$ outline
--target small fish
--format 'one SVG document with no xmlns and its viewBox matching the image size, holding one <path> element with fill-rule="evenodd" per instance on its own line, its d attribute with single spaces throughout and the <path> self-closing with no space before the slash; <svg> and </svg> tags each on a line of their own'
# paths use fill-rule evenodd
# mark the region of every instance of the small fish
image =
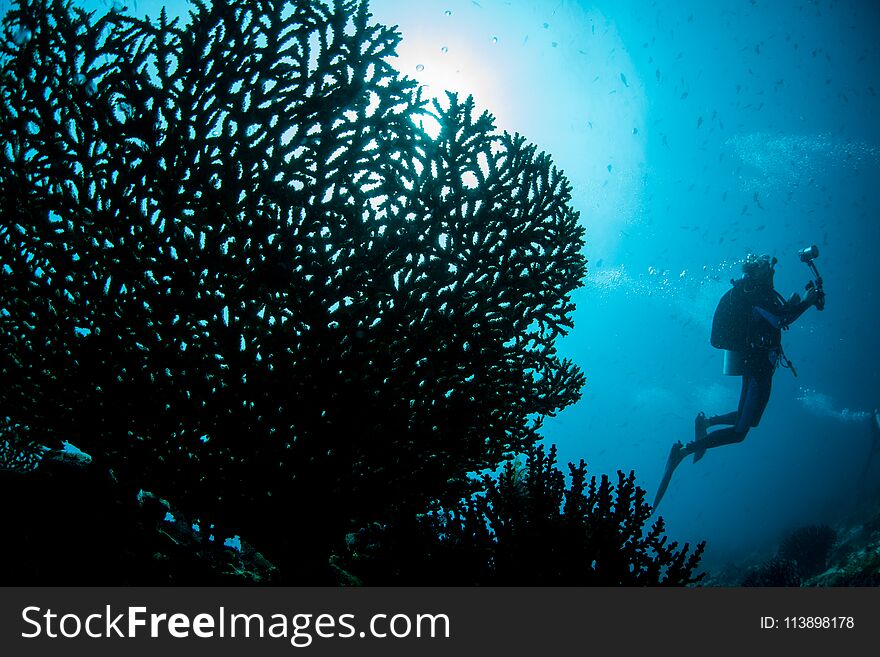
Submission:
<svg viewBox="0 0 880 657">
<path fill-rule="evenodd" d="M 703 123 L 703 119 L 702 116 L 699 116 L 697 122 L 697 129 L 699 129 Z"/>
<path fill-rule="evenodd" d="M 689 92 L 686 91 L 682 93 L 680 97 L 680 100 L 684 100 L 688 98 Z"/>
<path fill-rule="evenodd" d="M 620 78 L 625 87 L 629 87 L 626 76 L 625 77 L 624 73 L 620 73 Z"/>
<path fill-rule="evenodd" d="M 661 72 L 659 68 L 657 69 L 656 70 L 656 78 L 658 82 L 661 80 Z"/>
<path fill-rule="evenodd" d="M 667 136 L 665 135 L 662 136 L 662 141 L 663 145 L 667 148 L 670 148 L 668 142 Z"/>
<path fill-rule="evenodd" d="M 610 173 L 612 170 L 612 164 L 608 164 L 607 167 L 608 172 Z"/>
</svg>

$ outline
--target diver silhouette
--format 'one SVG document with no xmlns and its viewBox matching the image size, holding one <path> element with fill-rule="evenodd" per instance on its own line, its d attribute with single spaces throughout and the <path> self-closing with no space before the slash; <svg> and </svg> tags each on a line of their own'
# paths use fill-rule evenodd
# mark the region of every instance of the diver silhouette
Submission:
<svg viewBox="0 0 880 657">
<path fill-rule="evenodd" d="M 751 428 L 757 427 L 769 400 L 773 375 L 778 365 L 795 370 L 782 351 L 781 333 L 811 306 L 824 307 L 824 292 L 819 278 L 819 285 L 808 284 L 804 300 L 795 292 L 787 302 L 773 287 L 776 258 L 750 254 L 743 265 L 743 277 L 730 283 L 734 286 L 720 300 L 713 322 L 711 344 L 724 350 L 724 373 L 743 377 L 738 409 L 725 414 L 708 417 L 701 411 L 695 418 L 695 440 L 685 445 L 677 441 L 671 448 L 664 474 L 654 500 L 654 508 L 661 501 L 674 471 L 685 457 L 692 454 L 695 463 L 703 457 L 707 449 L 742 442 Z M 722 428 L 707 434 L 708 426 L 726 425 Z"/>
</svg>

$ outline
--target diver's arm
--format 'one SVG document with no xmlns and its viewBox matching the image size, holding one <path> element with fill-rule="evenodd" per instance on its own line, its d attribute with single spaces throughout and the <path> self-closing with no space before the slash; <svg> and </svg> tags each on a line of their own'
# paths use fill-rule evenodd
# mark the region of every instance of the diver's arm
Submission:
<svg viewBox="0 0 880 657">
<path fill-rule="evenodd" d="M 812 288 L 804 299 L 800 299 L 800 296 L 795 293 L 789 301 L 780 307 L 772 310 L 768 310 L 759 306 L 754 307 L 755 313 L 776 328 L 781 329 L 785 329 L 796 320 L 810 307 L 816 304 L 818 297 L 818 293 Z"/>
<path fill-rule="evenodd" d="M 812 289 L 804 299 L 800 299 L 799 295 L 795 294 L 778 312 L 782 325 L 786 327 L 798 319 L 805 311 L 816 303 L 817 296 Z"/>
</svg>

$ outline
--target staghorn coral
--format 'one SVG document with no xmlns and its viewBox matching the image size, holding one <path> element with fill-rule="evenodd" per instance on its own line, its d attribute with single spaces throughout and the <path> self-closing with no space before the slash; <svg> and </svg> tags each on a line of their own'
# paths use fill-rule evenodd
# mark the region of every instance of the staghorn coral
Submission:
<svg viewBox="0 0 880 657">
<path fill-rule="evenodd" d="M 570 484 L 566 489 L 564 473 L 556 467 L 554 445 L 547 454 L 540 445 L 529 449 L 525 472 L 513 462 L 507 462 L 496 477 L 485 476 L 481 492 L 451 509 L 442 509 L 388 526 L 373 526 L 351 538 L 349 568 L 368 584 L 388 581 L 402 584 L 639 586 L 652 585 L 684 585 L 698 583 L 703 575 L 694 575 L 706 545 L 701 543 L 690 553 L 688 543 L 680 548 L 676 542 L 667 542 L 662 518 L 646 529 L 651 512 L 643 490 L 635 485 L 635 475 L 619 472 L 616 486 L 605 476 L 587 481 L 585 463 L 569 464 Z"/>
<path fill-rule="evenodd" d="M 146 21 L 115 11 L 97 17 L 60 0 L 20 0 L 4 19 L 0 59 L 0 331 L 0 413 L 22 430 L 11 441 L 66 435 L 115 476 L 128 499 L 142 486 L 258 545 L 292 582 L 309 580 L 346 530 L 435 499 L 456 500 L 470 489 L 466 473 L 497 465 L 506 453 L 523 450 L 537 439 L 536 417 L 551 415 L 577 399 L 584 378 L 576 366 L 557 357 L 553 341 L 571 327 L 571 293 L 584 277 L 583 235 L 565 177 L 522 136 L 496 132 L 489 114 L 475 115 L 471 99 L 425 103 L 413 82 L 399 76 L 388 63 L 400 38 L 393 30 L 371 23 L 366 2 L 195 1 L 186 25 L 165 15 Z M 439 126 L 439 136 L 426 135 L 413 118 L 430 115 Z"/>
<path fill-rule="evenodd" d="M 801 578 L 806 579 L 819 574 L 827 568 L 832 549 L 837 538 L 837 531 L 826 525 L 801 527 L 791 532 L 781 543 L 778 553 L 779 558 L 796 562 L 798 572 Z"/>
<path fill-rule="evenodd" d="M 20 426 L 12 422 L 10 418 L 0 418 L 0 471 L 14 472 L 22 474 L 36 471 L 49 448 L 36 442 L 23 440 L 18 437 L 20 433 Z"/>
</svg>

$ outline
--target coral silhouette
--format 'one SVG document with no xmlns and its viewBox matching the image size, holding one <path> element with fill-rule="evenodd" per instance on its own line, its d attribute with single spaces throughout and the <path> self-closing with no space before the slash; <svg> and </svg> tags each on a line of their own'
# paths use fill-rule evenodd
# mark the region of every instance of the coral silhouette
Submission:
<svg viewBox="0 0 880 657">
<path fill-rule="evenodd" d="M 808 579 L 819 574 L 828 567 L 829 559 L 837 537 L 837 531 L 826 525 L 801 527 L 791 532 L 781 543 L 778 554 L 780 558 L 793 561 L 797 564 L 797 569 L 801 578 Z"/>
<path fill-rule="evenodd" d="M 741 586 L 746 587 L 801 587 L 802 579 L 799 573 L 797 563 L 792 560 L 783 558 L 777 555 L 756 567 L 751 568 L 741 582 Z"/>
<path fill-rule="evenodd" d="M 95 458 L 94 467 L 112 477 L 118 499 L 133 500 L 141 487 L 171 501 L 188 515 L 249 539 L 291 581 L 325 581 L 328 556 L 347 531 L 395 514 L 461 498 L 473 488 L 467 473 L 496 467 L 506 453 L 524 450 L 538 438 L 538 421 L 577 400 L 585 378 L 575 365 L 556 356 L 554 341 L 571 327 L 571 294 L 584 277 L 583 237 L 565 176 L 521 136 L 497 132 L 490 114 L 476 114 L 471 99 L 426 103 L 413 81 L 400 77 L 388 63 L 400 39 L 392 29 L 371 23 L 366 2 L 194 1 L 187 21 L 139 19 L 114 10 L 98 17 L 61 0 L 20 0 L 4 19 L 0 59 L 0 307 L 0 416 L 17 429 L 10 446 L 68 439 Z M 420 127 L 418 117 L 438 127 L 433 136 Z"/>
<path fill-rule="evenodd" d="M 587 478 L 585 463 L 569 464 L 570 483 L 567 488 L 564 473 L 556 467 L 555 445 L 546 454 L 542 444 L 529 449 L 525 465 L 508 460 L 496 477 L 484 476 L 482 491 L 454 508 L 438 510 L 388 526 L 373 526 L 351 537 L 346 568 L 367 583 L 394 582 L 399 584 L 640 586 L 695 584 L 703 577 L 694 574 L 706 545 L 699 543 L 693 551 L 667 539 L 662 518 L 646 529 L 651 513 L 644 490 L 635 485 L 635 475 L 619 472 L 616 486 L 605 476 Z"/>
</svg>

